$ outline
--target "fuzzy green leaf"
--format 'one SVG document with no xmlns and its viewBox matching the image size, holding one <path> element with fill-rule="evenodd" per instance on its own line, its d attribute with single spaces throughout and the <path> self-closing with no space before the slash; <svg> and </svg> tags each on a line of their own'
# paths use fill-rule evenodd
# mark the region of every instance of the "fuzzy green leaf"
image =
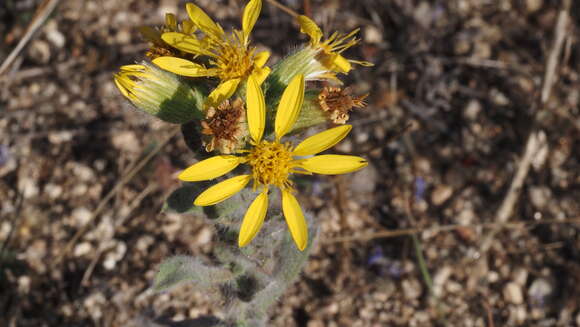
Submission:
<svg viewBox="0 0 580 327">
<path fill-rule="evenodd" d="M 202 289 L 206 289 L 221 283 L 227 282 L 233 278 L 233 274 L 226 268 L 208 266 L 197 259 L 189 256 L 179 255 L 166 260 L 160 265 L 151 290 L 155 292 L 167 291 L 176 286 L 185 283 L 192 283 L 196 286 Z"/>
</svg>

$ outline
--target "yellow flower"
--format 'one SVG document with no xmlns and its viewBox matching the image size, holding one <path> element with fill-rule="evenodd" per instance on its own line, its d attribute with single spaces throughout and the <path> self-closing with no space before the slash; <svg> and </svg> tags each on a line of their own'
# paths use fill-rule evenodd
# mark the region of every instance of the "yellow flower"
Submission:
<svg viewBox="0 0 580 327">
<path fill-rule="evenodd" d="M 298 75 L 289 84 L 282 95 L 277 109 L 274 126 L 274 141 L 263 140 L 266 121 L 266 106 L 263 93 L 255 77 L 249 76 L 247 83 L 247 119 L 250 136 L 252 140 L 250 149 L 242 151 L 246 155 L 223 155 L 215 156 L 197 163 L 184 170 L 178 177 L 183 181 L 203 181 L 213 179 L 230 172 L 241 164 L 250 165 L 251 173 L 230 178 L 207 189 L 194 200 L 194 205 L 201 206 L 213 205 L 225 200 L 241 190 L 251 181 L 253 181 L 253 189 L 262 191 L 250 205 L 243 219 L 239 235 L 238 244 L 242 247 L 248 244 L 259 231 L 264 221 L 268 205 L 268 195 L 271 187 L 277 187 L 281 190 L 283 212 L 292 237 L 298 249 L 304 251 L 308 240 L 307 226 L 301 208 L 293 194 L 295 190 L 289 176 L 294 173 L 305 174 L 319 173 L 331 175 L 347 173 L 361 169 L 369 163 L 361 157 L 342 155 L 315 155 L 335 145 L 345 137 L 351 129 L 351 125 L 344 125 L 330 129 L 307 138 L 295 147 L 288 142 L 282 144 L 281 139 L 291 128 L 299 115 L 304 99 L 304 75 Z"/>
<path fill-rule="evenodd" d="M 347 34 L 335 32 L 327 39 L 322 41 L 323 34 L 321 30 L 315 22 L 306 16 L 300 15 L 297 19 L 300 26 L 300 32 L 306 34 L 310 37 L 310 47 L 318 51 L 318 58 L 325 68 L 332 72 L 341 73 L 348 73 L 352 68 L 352 64 L 357 64 L 365 66 L 372 66 L 373 64 L 369 62 L 352 60 L 344 58 L 340 53 L 357 44 L 360 41 L 355 36 L 360 29 L 356 29 Z"/>
<path fill-rule="evenodd" d="M 257 53 L 255 48 L 249 46 L 249 36 L 256 22 L 261 10 L 262 0 L 250 0 L 244 10 L 242 21 L 242 31 L 235 30 L 229 35 L 201 9 L 192 3 L 186 4 L 186 9 L 193 25 L 203 33 L 201 37 L 193 33 L 173 32 L 163 33 L 161 37 L 166 43 L 181 51 L 191 54 L 195 57 L 208 57 L 208 66 L 185 59 L 172 56 L 163 56 L 152 60 L 155 64 L 164 69 L 180 75 L 191 77 L 218 77 L 221 83 L 211 93 L 208 97 L 208 106 L 216 106 L 233 95 L 241 82 L 252 76 L 261 84 L 270 72 L 269 68 L 264 66 L 270 55 L 267 51 Z"/>
<path fill-rule="evenodd" d="M 179 24 L 174 14 L 167 13 L 165 17 L 165 24 L 159 28 L 154 28 L 147 26 L 143 26 L 138 29 L 144 39 L 150 42 L 151 46 L 149 50 L 147 51 L 146 56 L 153 60 L 154 59 L 163 56 L 171 56 L 187 58 L 189 55 L 173 48 L 162 39 L 162 34 L 169 32 L 182 32 L 186 34 L 194 33 L 196 28 L 190 20 L 186 20 Z"/>
</svg>

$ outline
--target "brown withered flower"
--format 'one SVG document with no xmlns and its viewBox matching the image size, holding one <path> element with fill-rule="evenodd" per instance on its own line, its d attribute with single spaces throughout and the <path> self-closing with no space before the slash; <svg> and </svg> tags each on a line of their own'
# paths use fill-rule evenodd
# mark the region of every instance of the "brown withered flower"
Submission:
<svg viewBox="0 0 580 327">
<path fill-rule="evenodd" d="M 202 140 L 206 151 L 209 152 L 216 150 L 223 154 L 228 154 L 233 153 L 239 148 L 243 147 L 244 140 L 248 135 L 246 124 L 246 118 L 244 104 L 240 97 L 233 101 L 226 100 L 217 107 L 208 107 L 205 120 L 201 121 L 202 133 L 204 136 Z"/>
<path fill-rule="evenodd" d="M 351 95 L 351 88 L 349 87 L 342 89 L 338 87 L 329 87 L 327 86 L 322 89 L 318 96 L 319 104 L 322 110 L 329 114 L 329 119 L 336 124 L 344 124 L 349 118 L 349 113 L 354 107 L 361 108 L 366 106 L 365 98 L 370 94 L 367 94 L 360 96 L 355 96 Z"/>
</svg>

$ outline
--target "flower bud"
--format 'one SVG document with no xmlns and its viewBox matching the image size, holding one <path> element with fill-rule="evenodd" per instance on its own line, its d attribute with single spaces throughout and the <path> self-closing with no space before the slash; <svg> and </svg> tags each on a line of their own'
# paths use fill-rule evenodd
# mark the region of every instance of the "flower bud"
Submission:
<svg viewBox="0 0 580 327">
<path fill-rule="evenodd" d="M 193 120 L 203 118 L 202 110 L 205 97 L 198 87 L 190 84 L 174 74 L 160 69 L 150 64 L 144 62 L 139 65 L 130 65 L 122 66 L 120 71 L 114 75 L 114 80 L 116 85 L 124 96 L 137 108 L 166 122 L 177 124 L 183 124 Z"/>
</svg>

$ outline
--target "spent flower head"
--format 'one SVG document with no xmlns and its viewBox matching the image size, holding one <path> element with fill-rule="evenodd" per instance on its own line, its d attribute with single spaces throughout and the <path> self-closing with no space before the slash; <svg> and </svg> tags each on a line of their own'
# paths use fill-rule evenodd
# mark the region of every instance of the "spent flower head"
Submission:
<svg viewBox="0 0 580 327">
<path fill-rule="evenodd" d="M 246 143 L 246 138 L 248 135 L 246 124 L 246 116 L 244 104 L 240 98 L 236 98 L 234 101 L 226 100 L 216 107 L 211 107 L 206 110 L 206 119 L 201 121 L 202 131 L 203 136 L 202 141 L 206 151 L 209 152 L 216 150 L 223 154 L 228 154 L 233 153 Z"/>
<path fill-rule="evenodd" d="M 353 96 L 351 93 L 351 88 L 349 87 L 343 89 L 338 87 L 333 87 L 325 86 L 318 95 L 318 101 L 321 109 L 327 113 L 329 119 L 335 124 L 345 124 L 350 117 L 349 113 L 354 107 L 361 108 L 366 106 L 365 98 L 369 95 L 368 93 L 361 96 Z"/>
<path fill-rule="evenodd" d="M 180 75 L 191 77 L 214 77 L 219 79 L 220 83 L 208 97 L 208 106 L 218 106 L 222 101 L 231 97 L 241 83 L 251 75 L 260 83 L 265 80 L 270 71 L 269 67 L 263 67 L 271 54 L 267 51 L 257 52 L 255 47 L 249 46 L 249 37 L 261 11 L 262 0 L 250 0 L 244 9 L 242 20 L 242 30 L 234 30 L 229 34 L 225 33 L 221 26 L 215 22 L 200 8 L 192 3 L 187 3 L 186 7 L 191 23 L 201 33 L 195 33 L 193 29 L 188 32 L 184 31 L 170 31 L 162 34 L 161 39 L 167 44 L 181 51 L 191 54 L 195 58 L 200 57 L 204 59 L 194 61 L 174 56 L 162 56 L 152 60 L 155 64 L 164 69 Z M 207 62 L 207 66 L 203 62 Z"/>
<path fill-rule="evenodd" d="M 260 192 L 247 210 L 240 228 L 238 246 L 245 246 L 252 240 L 261 228 L 267 212 L 269 192 L 275 187 L 280 189 L 282 200 L 282 210 L 292 237 L 298 249 L 302 251 L 307 246 L 308 234 L 307 225 L 298 201 L 293 194 L 296 191 L 290 178 L 290 174 L 310 174 L 314 173 L 331 175 L 348 173 L 364 168 L 368 163 L 364 158 L 345 155 L 316 155 L 339 143 L 351 130 L 351 125 L 343 125 L 330 129 L 307 138 L 295 147 L 289 142 L 280 141 L 291 129 L 298 117 L 304 100 L 305 86 L 304 75 L 298 75 L 289 84 L 282 94 L 276 113 L 274 125 L 274 140 L 264 140 L 266 120 L 266 105 L 261 87 L 254 76 L 249 77 L 247 83 L 247 120 L 251 143 L 249 149 L 241 151 L 239 155 L 219 155 L 199 162 L 186 169 L 179 175 L 179 179 L 190 182 L 210 180 L 221 176 L 233 170 L 241 164 L 249 165 L 250 173 L 227 179 L 205 190 L 193 201 L 196 206 L 207 206 L 216 204 L 227 199 L 247 186 L 253 180 L 253 189 Z"/>
</svg>

